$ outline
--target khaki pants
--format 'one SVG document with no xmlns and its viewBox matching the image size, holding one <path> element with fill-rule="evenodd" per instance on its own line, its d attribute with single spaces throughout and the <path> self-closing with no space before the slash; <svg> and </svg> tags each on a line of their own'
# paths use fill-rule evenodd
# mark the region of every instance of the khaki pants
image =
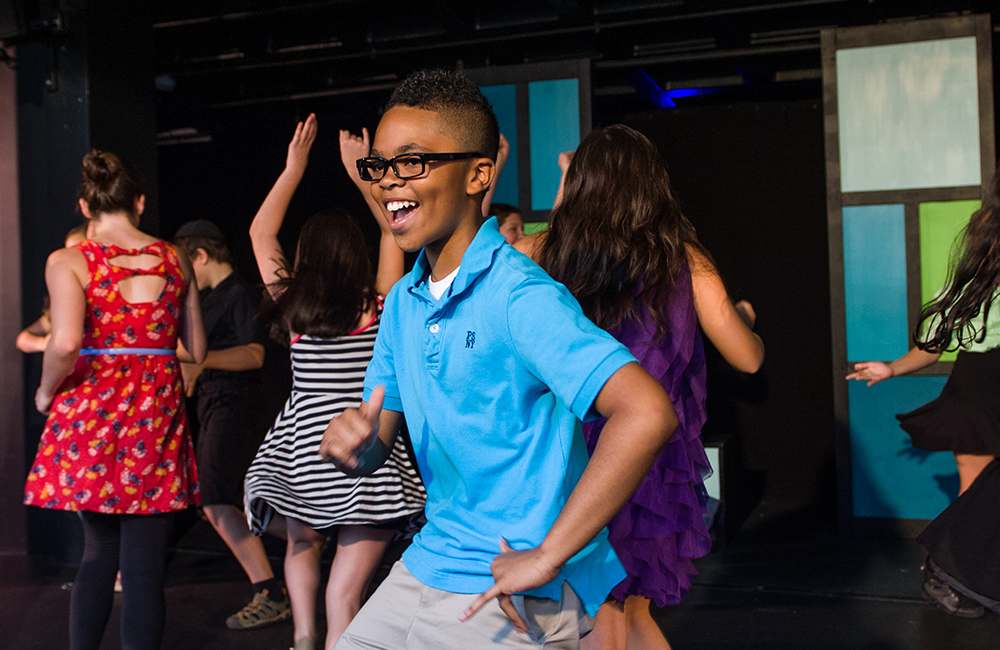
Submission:
<svg viewBox="0 0 1000 650">
<path fill-rule="evenodd" d="M 579 647 L 581 636 L 591 630 L 592 624 L 575 592 L 564 582 L 562 602 L 547 599 L 519 596 L 512 596 L 515 605 L 529 627 L 528 634 L 518 632 L 494 599 L 467 622 L 459 622 L 459 616 L 476 598 L 477 594 L 459 594 L 438 590 L 424 585 L 415 578 L 401 562 L 397 562 L 386 579 L 363 607 L 337 643 L 336 650 L 398 650 L 404 648 L 414 650 L 477 650 L 481 648 L 534 648 L 571 649 Z"/>
</svg>

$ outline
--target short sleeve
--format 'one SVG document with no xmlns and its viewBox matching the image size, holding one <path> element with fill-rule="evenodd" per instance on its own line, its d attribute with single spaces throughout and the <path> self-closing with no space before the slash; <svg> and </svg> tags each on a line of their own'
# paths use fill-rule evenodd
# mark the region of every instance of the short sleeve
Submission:
<svg viewBox="0 0 1000 650">
<path fill-rule="evenodd" d="M 257 302 L 249 289 L 243 286 L 239 286 L 238 291 L 234 292 L 235 296 L 232 306 L 231 316 L 232 320 L 232 329 L 238 341 L 237 345 L 245 345 L 253 343 L 266 344 L 266 333 L 258 313 Z"/>
<path fill-rule="evenodd" d="M 374 346 L 373 355 L 366 372 L 364 385 L 363 400 L 368 401 L 373 390 L 380 385 L 385 386 L 385 396 L 383 408 L 399 412 L 403 410 L 395 367 L 393 339 L 393 325 L 398 322 L 398 318 L 394 318 L 395 312 L 394 307 L 396 303 L 392 298 L 393 294 L 391 291 L 381 310 L 381 322 Z"/>
<path fill-rule="evenodd" d="M 580 420 L 589 420 L 597 415 L 593 410 L 593 403 L 609 378 L 623 366 L 636 360 L 627 348 L 593 323 L 584 315 L 578 303 L 565 287 L 548 279 L 533 279 L 522 283 L 511 292 L 507 306 L 507 322 L 512 345 L 531 373 L 549 388 Z"/>
</svg>

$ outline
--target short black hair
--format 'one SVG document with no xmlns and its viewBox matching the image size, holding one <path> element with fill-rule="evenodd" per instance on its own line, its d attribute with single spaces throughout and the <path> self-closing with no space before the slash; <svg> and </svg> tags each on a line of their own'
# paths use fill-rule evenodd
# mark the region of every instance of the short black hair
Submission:
<svg viewBox="0 0 1000 650">
<path fill-rule="evenodd" d="M 415 72 L 402 81 L 394 91 L 385 107 L 386 111 L 395 106 L 401 105 L 444 113 L 448 115 L 449 123 L 455 125 L 458 139 L 466 146 L 496 160 L 499 143 L 499 126 L 493 109 L 476 84 L 460 72 L 441 69 L 429 69 Z"/>
<path fill-rule="evenodd" d="M 514 213 L 521 214 L 520 209 L 515 206 L 508 204 L 495 202 L 490 204 L 490 215 L 497 217 L 498 225 L 502 226 L 503 224 L 510 215 Z"/>
<path fill-rule="evenodd" d="M 199 236 L 183 236 L 179 237 L 175 237 L 175 244 L 181 247 L 190 258 L 195 257 L 198 249 L 203 249 L 211 260 L 225 264 L 232 264 L 233 262 L 231 253 L 225 241 L 211 237 Z"/>
<path fill-rule="evenodd" d="M 198 219 L 184 223 L 173 236 L 175 244 L 182 247 L 189 257 L 193 258 L 199 248 L 204 250 L 211 259 L 221 263 L 232 264 L 232 256 L 222 231 L 214 222 L 204 219 Z"/>
</svg>

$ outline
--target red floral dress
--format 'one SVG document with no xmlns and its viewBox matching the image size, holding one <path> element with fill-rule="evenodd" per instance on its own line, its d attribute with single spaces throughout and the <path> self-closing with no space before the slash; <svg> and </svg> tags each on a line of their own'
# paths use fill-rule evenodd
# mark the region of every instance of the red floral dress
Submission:
<svg viewBox="0 0 1000 650">
<path fill-rule="evenodd" d="M 24 504 L 52 509 L 93 511 L 112 514 L 151 514 L 182 510 L 199 503 L 195 459 L 183 404 L 179 362 L 173 354 L 81 354 L 73 373 L 64 381 L 53 401 L 37 454 L 26 481 Z M 135 251 L 87 240 L 78 247 L 87 260 L 89 279 L 87 286 L 83 349 L 138 348 L 176 349 L 179 317 L 187 288 L 175 249 L 161 240 Z M 118 282 L 141 274 L 162 277 L 166 282 L 158 300 L 130 304 L 120 294 Z M 158 256 L 161 262 L 147 269 L 130 269 L 112 265 L 111 258 L 146 254 Z"/>
</svg>

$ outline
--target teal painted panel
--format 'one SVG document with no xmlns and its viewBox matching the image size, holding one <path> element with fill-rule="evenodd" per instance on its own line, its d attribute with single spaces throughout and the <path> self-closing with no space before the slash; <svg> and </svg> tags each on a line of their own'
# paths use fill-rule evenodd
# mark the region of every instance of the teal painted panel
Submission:
<svg viewBox="0 0 1000 650">
<path fill-rule="evenodd" d="M 909 334 L 907 292 L 905 227 L 904 207 L 900 205 L 847 206 L 843 210 L 844 288 L 847 343 L 847 356 L 849 361 L 892 360 L 906 353 L 909 348 Z"/>
<path fill-rule="evenodd" d="M 851 457 L 853 514 L 857 517 L 916 519 L 932 519 L 951 503 L 957 492 L 958 481 L 953 454 L 949 452 L 927 452 L 913 448 L 909 436 L 899 427 L 895 414 L 909 411 L 936 398 L 947 380 L 947 376 L 909 376 L 890 379 L 869 389 L 863 382 L 851 382 L 848 389 Z"/>
<path fill-rule="evenodd" d="M 499 180 L 498 186 L 493 198 L 494 202 L 505 203 L 519 207 L 520 198 L 519 189 L 519 153 L 518 146 L 517 86 L 513 84 L 482 86 L 481 91 L 492 106 L 498 120 L 500 131 L 506 138 L 511 146 L 508 158 Z"/>
<path fill-rule="evenodd" d="M 558 164 L 558 156 L 561 152 L 575 150 L 580 143 L 580 122 L 579 81 L 575 79 L 560 79 L 529 83 L 529 117 L 531 176 L 531 210 L 549 210 L 553 205 L 558 190 L 561 174 Z"/>
<path fill-rule="evenodd" d="M 839 136 L 842 192 L 850 192 L 954 186 L 981 185 L 976 38 L 965 37 L 840 50 L 836 53 Z"/>
</svg>

